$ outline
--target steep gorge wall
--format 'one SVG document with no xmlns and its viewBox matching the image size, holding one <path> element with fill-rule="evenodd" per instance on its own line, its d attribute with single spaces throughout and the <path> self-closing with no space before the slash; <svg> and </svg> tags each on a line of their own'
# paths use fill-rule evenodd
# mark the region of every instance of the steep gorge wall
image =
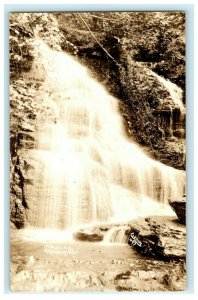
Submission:
<svg viewBox="0 0 198 300">
<path fill-rule="evenodd" d="M 39 79 L 34 66 L 28 73 L 22 73 L 17 80 L 13 80 L 10 89 L 10 217 L 11 223 L 15 225 L 18 229 L 24 227 L 27 221 L 26 215 L 29 208 L 27 198 L 27 194 L 31 194 L 34 174 L 34 170 L 38 167 L 36 160 L 32 158 L 31 151 L 37 148 L 37 140 L 39 132 L 38 130 L 39 122 L 48 118 L 54 121 L 55 117 L 55 112 L 54 112 L 51 104 L 48 99 L 48 91 L 43 88 L 42 83 L 42 78 Z"/>
<path fill-rule="evenodd" d="M 121 113 L 126 121 L 126 129 L 129 136 L 143 146 L 150 156 L 155 158 L 168 165 L 181 169 L 185 169 L 184 139 L 185 125 L 184 120 L 180 122 L 178 107 L 171 98 L 169 93 L 158 81 L 155 76 L 151 75 L 148 68 L 133 60 L 129 52 L 118 44 L 110 43 L 116 62 L 110 60 L 98 44 L 91 37 L 88 32 L 84 32 L 80 37 L 81 41 L 81 46 L 76 46 L 78 59 L 89 68 L 92 75 L 105 85 L 109 92 L 119 99 Z M 34 40 L 34 34 L 32 30 L 28 31 L 22 25 L 16 28 L 16 24 L 12 27 L 20 33 L 17 33 L 23 41 L 24 50 L 27 56 L 24 56 L 23 64 L 19 62 L 16 67 L 16 58 L 11 60 L 10 110 L 10 133 L 11 171 L 10 179 L 11 195 L 11 222 L 18 228 L 24 227 L 26 223 L 26 211 L 28 208 L 26 197 L 27 190 L 31 191 L 32 178 L 34 175 L 35 161 L 31 161 L 28 156 L 28 151 L 32 151 L 36 146 L 36 135 L 38 132 L 38 120 L 42 118 L 55 118 L 52 106 L 46 99 L 47 91 L 41 88 L 42 82 L 42 78 L 37 77 L 36 55 L 34 60 L 34 53 L 28 53 L 28 39 Z M 68 36 L 66 35 L 60 40 L 54 42 L 58 47 L 60 43 L 63 50 L 68 50 Z M 41 35 L 45 41 L 49 44 L 50 40 L 47 29 L 42 29 Z M 79 39 L 79 32 L 72 36 L 71 48 Z M 171 128 L 174 132 L 169 132 Z M 86 42 L 88 37 L 89 43 Z"/>
</svg>

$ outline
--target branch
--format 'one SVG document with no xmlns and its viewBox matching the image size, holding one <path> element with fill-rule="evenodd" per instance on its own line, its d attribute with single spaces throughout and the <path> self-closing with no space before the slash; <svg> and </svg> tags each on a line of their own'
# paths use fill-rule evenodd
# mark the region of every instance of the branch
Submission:
<svg viewBox="0 0 198 300">
<path fill-rule="evenodd" d="M 94 35 L 86 22 L 83 18 L 78 12 L 77 15 L 83 22 L 87 28 L 91 35 L 98 44 L 103 50 L 107 55 L 109 57 L 116 63 L 118 64 L 116 61 L 111 55 L 102 45 L 97 39 Z"/>
<path fill-rule="evenodd" d="M 115 22 L 119 21 L 127 16 L 125 16 L 125 15 L 121 17 L 111 18 L 113 19 L 104 17 L 97 16 L 91 13 L 88 13 L 91 17 L 96 18 L 103 20 L 106 20 Z"/>
</svg>

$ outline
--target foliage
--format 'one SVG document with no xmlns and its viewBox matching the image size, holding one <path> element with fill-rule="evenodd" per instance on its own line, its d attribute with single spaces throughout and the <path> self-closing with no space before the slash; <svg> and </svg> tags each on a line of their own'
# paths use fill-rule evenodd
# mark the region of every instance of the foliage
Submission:
<svg viewBox="0 0 198 300">
<path fill-rule="evenodd" d="M 99 42 L 116 60 L 122 60 L 120 54 L 124 52 L 131 56 L 133 60 L 143 62 L 159 74 L 170 79 L 184 88 L 185 72 L 185 15 L 180 12 L 98 12 L 87 12 L 80 14 L 91 30 Z M 99 46 L 91 36 L 84 24 L 77 13 L 59 13 L 57 16 L 60 30 L 64 32 L 65 40 L 70 42 L 76 50 L 74 52 L 80 55 L 84 54 L 86 49 L 95 48 Z M 104 52 L 103 50 L 103 55 L 107 57 Z"/>
<path fill-rule="evenodd" d="M 185 21 L 184 14 L 180 13 L 160 13 L 148 12 L 146 13 L 128 13 L 124 19 L 109 28 L 106 32 L 106 43 L 108 47 L 109 40 L 116 37 L 119 41 L 121 47 L 130 54 L 133 60 L 144 62 L 160 75 L 170 79 L 183 87 L 184 85 L 185 69 L 185 50 L 184 23 Z M 110 44 L 109 51 L 111 51 L 111 42 Z"/>
<path fill-rule="evenodd" d="M 45 40 L 45 42 L 51 47 L 60 50 L 61 39 L 64 38 L 58 28 L 58 24 L 56 19 L 53 14 L 43 13 L 11 13 L 10 16 L 10 72 L 11 78 L 17 78 L 20 73 L 31 69 L 32 63 L 34 59 L 37 54 L 34 47 L 35 39 L 39 37 Z"/>
<path fill-rule="evenodd" d="M 34 56 L 33 35 L 34 35 L 33 30 L 33 29 L 30 25 L 27 14 L 23 14 L 13 13 L 10 16 L 10 72 L 11 78 L 16 76 L 22 71 L 20 70 L 26 71 L 30 70 Z"/>
</svg>

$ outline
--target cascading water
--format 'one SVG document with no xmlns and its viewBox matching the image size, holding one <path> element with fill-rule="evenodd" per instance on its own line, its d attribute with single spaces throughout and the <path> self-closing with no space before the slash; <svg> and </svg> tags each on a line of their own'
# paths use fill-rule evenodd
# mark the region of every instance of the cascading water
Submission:
<svg viewBox="0 0 198 300">
<path fill-rule="evenodd" d="M 171 214 L 171 210 L 167 204 L 169 198 L 179 198 L 184 194 L 185 180 L 185 173 L 164 165 L 148 157 L 136 144 L 129 140 L 126 134 L 122 119 L 119 113 L 117 100 L 108 94 L 102 86 L 88 75 L 87 70 L 69 55 L 52 50 L 38 39 L 37 44 L 39 54 L 38 63 L 44 75 L 43 87 L 47 90 L 44 101 L 53 104 L 57 117 L 53 120 L 49 119 L 41 120 L 38 124 L 39 129 L 37 147 L 31 152 L 37 163 L 35 170 L 33 185 L 34 192 L 29 200 L 28 221 L 31 226 L 49 229 L 65 229 L 93 223 L 128 220 L 140 216 L 155 214 Z"/>
<path fill-rule="evenodd" d="M 173 137 L 174 133 L 174 129 L 176 130 L 180 130 L 180 132 L 183 132 L 183 128 L 182 127 L 185 122 L 185 115 L 186 111 L 184 105 L 182 101 L 183 96 L 183 92 L 182 89 L 175 84 L 164 78 L 165 77 L 160 76 L 152 71 L 150 70 L 149 69 L 149 73 L 153 76 L 163 85 L 165 89 L 169 92 L 171 99 L 175 105 L 175 108 L 177 108 L 178 112 L 177 120 L 174 120 L 174 118 L 173 109 L 171 105 L 169 107 L 170 112 L 169 127 L 169 131 L 170 137 Z M 185 159 L 185 152 L 184 154 L 184 161 Z M 162 129 L 161 129 L 162 131 L 164 130 Z"/>
<path fill-rule="evenodd" d="M 149 69 L 150 74 L 151 74 L 158 79 L 158 80 L 167 90 L 169 92 L 172 99 L 178 107 L 180 111 L 181 117 L 183 117 L 185 113 L 185 109 L 184 105 L 182 101 L 183 93 L 182 89 L 175 84 L 169 81 L 150 70 Z"/>
<path fill-rule="evenodd" d="M 104 236 L 103 242 L 104 244 L 107 243 L 107 244 L 110 243 L 122 244 L 126 244 L 128 243 L 129 235 L 129 226 L 112 226 L 112 228 L 110 228 Z"/>
</svg>

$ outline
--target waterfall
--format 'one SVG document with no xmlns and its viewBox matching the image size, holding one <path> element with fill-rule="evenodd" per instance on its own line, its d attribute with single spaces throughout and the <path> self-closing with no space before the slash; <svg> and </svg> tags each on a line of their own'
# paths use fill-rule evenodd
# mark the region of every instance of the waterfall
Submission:
<svg viewBox="0 0 198 300">
<path fill-rule="evenodd" d="M 183 136 L 183 127 L 185 122 L 185 118 L 186 110 L 182 100 L 183 96 L 183 92 L 182 89 L 172 82 L 170 81 L 150 70 L 149 69 L 149 73 L 157 79 L 159 83 L 161 83 L 163 86 L 168 92 L 177 110 L 177 114 L 174 119 L 173 107 L 171 105 L 169 106 L 170 114 L 169 127 L 169 131 L 170 137 L 173 137 L 174 133 L 174 129 L 179 130 L 181 135 Z M 185 154 L 184 152 L 184 156 L 185 158 Z"/>
<path fill-rule="evenodd" d="M 181 116 L 182 117 L 183 117 L 185 113 L 185 109 L 184 105 L 182 101 L 183 93 L 182 89 L 172 82 L 167 79 L 163 78 L 165 77 L 160 76 L 154 72 L 150 70 L 149 69 L 149 73 L 153 76 L 156 77 L 159 82 L 166 88 L 170 95 L 172 99 L 176 105 L 179 109 Z"/>
<path fill-rule="evenodd" d="M 104 236 L 103 244 L 104 242 L 104 244 L 107 243 L 107 244 L 110 243 L 123 244 L 127 244 L 128 242 L 129 237 L 130 227 L 125 225 L 126 226 L 120 226 L 118 227 L 114 226 L 110 229 L 107 232 Z"/>
<path fill-rule="evenodd" d="M 169 198 L 179 198 L 183 195 L 185 186 L 185 176 L 184 172 L 164 165 L 148 157 L 137 144 L 128 139 L 118 107 L 118 100 L 109 95 L 105 88 L 90 76 L 86 68 L 82 66 L 73 58 L 65 53 L 52 50 L 43 41 L 37 40 L 38 55 L 38 66 L 36 76 L 43 78 L 42 88 L 46 91 L 43 101 L 46 101 L 52 105 L 56 115 L 54 119 L 41 118 L 37 123 L 38 131 L 36 147 L 30 152 L 35 162 L 33 189 L 28 201 L 29 206 L 28 215 L 29 224 L 34 227 L 52 229 L 64 229 L 82 225 L 103 222 L 131 220 L 136 217 L 154 214 L 172 214 L 171 210 L 167 204 Z"/>
</svg>

